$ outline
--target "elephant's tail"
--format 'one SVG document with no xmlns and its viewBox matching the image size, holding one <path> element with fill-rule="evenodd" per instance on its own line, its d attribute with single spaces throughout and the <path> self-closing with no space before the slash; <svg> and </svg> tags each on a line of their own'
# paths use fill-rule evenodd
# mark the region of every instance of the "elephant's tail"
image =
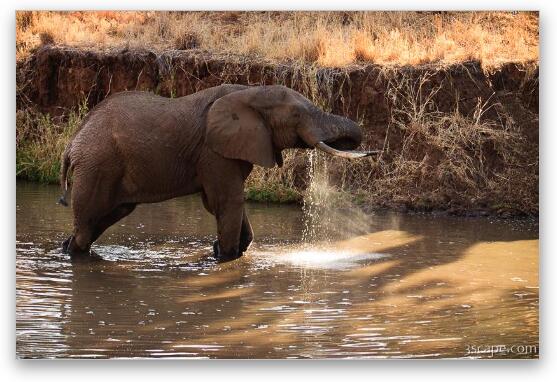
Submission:
<svg viewBox="0 0 557 382">
<path fill-rule="evenodd" d="M 69 188 L 68 173 L 71 167 L 71 160 L 69 155 L 71 147 L 71 142 L 69 142 L 65 149 L 61 159 L 60 183 L 62 191 L 62 195 L 59 199 L 58 203 L 64 206 L 68 206 L 67 200 L 66 200 Z"/>
</svg>

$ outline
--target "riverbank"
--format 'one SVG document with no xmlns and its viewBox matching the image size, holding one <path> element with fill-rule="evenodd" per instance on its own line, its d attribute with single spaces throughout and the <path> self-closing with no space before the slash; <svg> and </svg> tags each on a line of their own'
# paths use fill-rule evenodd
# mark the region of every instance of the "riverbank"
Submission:
<svg viewBox="0 0 557 382">
<path fill-rule="evenodd" d="M 19 178 L 45 182 L 57 181 L 61 150 L 87 111 L 110 94 L 126 90 L 145 90 L 169 97 L 177 97 L 223 83 L 257 85 L 282 84 L 299 91 L 325 110 L 351 118 L 360 124 L 364 133 L 363 149 L 383 149 L 383 154 L 375 161 L 371 159 L 353 161 L 337 158 L 324 158 L 328 181 L 340 198 L 345 197 L 367 209 L 384 208 L 406 211 L 444 211 L 455 214 L 538 215 L 538 67 L 536 62 L 507 63 L 488 70 L 475 60 L 452 65 L 385 66 L 366 64 L 334 68 L 296 62 L 280 63 L 238 55 L 211 53 L 197 49 L 157 52 L 146 50 L 81 50 L 76 48 L 45 45 L 17 64 L 17 173 Z M 300 202 L 308 186 L 308 152 L 291 150 L 284 153 L 284 167 L 266 170 L 257 167 L 247 182 L 247 197 L 253 201 Z"/>
</svg>

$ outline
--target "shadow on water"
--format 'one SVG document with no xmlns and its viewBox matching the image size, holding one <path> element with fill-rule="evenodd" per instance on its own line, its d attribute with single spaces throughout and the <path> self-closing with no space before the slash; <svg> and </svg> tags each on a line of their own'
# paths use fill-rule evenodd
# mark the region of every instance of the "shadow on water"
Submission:
<svg viewBox="0 0 557 382">
<path fill-rule="evenodd" d="M 231 263 L 217 264 L 208 256 L 215 231 L 213 218 L 204 212 L 197 197 L 176 199 L 162 204 L 140 206 L 136 212 L 108 231 L 95 249 L 108 261 L 93 264 L 71 263 L 56 247 L 71 229 L 70 211 L 55 205 L 57 188 L 18 183 L 17 232 L 17 353 L 19 357 L 72 357 L 89 358 L 122 357 L 298 358 L 469 357 L 538 357 L 533 350 L 492 353 L 494 345 L 538 345 L 538 236 L 536 222 L 380 214 L 368 216 L 362 225 L 355 219 L 336 230 L 343 234 L 325 238 L 310 246 L 301 244 L 304 225 L 301 213 L 297 207 L 250 205 L 250 215 L 257 239 L 245 257 Z"/>
</svg>

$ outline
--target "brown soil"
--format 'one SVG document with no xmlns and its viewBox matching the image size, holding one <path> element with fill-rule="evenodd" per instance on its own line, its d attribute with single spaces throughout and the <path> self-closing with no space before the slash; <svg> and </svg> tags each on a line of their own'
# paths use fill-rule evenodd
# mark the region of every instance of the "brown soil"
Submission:
<svg viewBox="0 0 557 382">
<path fill-rule="evenodd" d="M 513 201 L 505 201 L 505 209 L 536 215 L 538 206 L 537 177 L 538 165 L 538 68 L 536 63 L 526 64 L 509 63 L 489 72 L 484 71 L 478 61 L 445 67 L 427 65 L 416 67 L 381 67 L 376 65 L 356 66 L 340 69 L 270 63 L 239 56 L 217 56 L 200 50 L 174 51 L 157 54 L 147 51 L 131 51 L 97 52 L 50 46 L 43 46 L 25 60 L 17 64 L 17 108 L 22 109 L 31 107 L 52 115 L 60 115 L 86 99 L 88 106 L 92 107 L 109 95 L 126 90 L 149 90 L 166 97 L 178 97 L 224 83 L 235 83 L 251 85 L 282 84 L 299 91 L 328 111 L 344 115 L 361 123 L 365 134 L 364 146 L 368 148 L 386 148 L 383 160 L 388 160 L 401 150 L 406 134 L 402 129 L 388 129 L 395 119 L 396 101 L 393 97 L 393 88 L 402 77 L 409 83 L 418 83 L 420 78 L 428 78 L 415 94 L 418 100 L 431 94 L 432 100 L 424 112 L 458 113 L 467 118 L 475 119 L 478 103 L 486 103 L 480 120 L 490 121 L 499 126 L 514 125 L 520 137 L 524 159 L 536 165 L 523 170 L 530 173 L 529 183 L 535 182 L 517 198 L 529 197 L 528 207 L 513 205 Z M 418 161 L 426 158 L 433 166 L 445 154 L 437 148 L 416 144 L 411 157 Z M 484 153 L 488 167 L 493 174 L 508 164 L 497 149 L 486 144 Z M 496 203 L 485 199 L 480 202 L 472 200 L 456 207 L 441 201 L 432 204 L 432 208 L 481 210 Z M 382 200 L 381 205 L 390 205 Z"/>
</svg>

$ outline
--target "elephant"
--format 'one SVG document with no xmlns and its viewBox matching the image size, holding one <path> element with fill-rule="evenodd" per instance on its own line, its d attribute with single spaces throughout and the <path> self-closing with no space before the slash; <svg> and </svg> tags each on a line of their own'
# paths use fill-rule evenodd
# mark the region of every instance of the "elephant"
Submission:
<svg viewBox="0 0 557 382">
<path fill-rule="evenodd" d="M 90 247 L 106 229 L 132 212 L 137 204 L 161 202 L 168 199 L 200 192 L 205 209 L 217 219 L 217 239 L 213 244 L 214 255 L 219 262 L 238 259 L 249 247 L 253 239 L 253 231 L 244 207 L 244 182 L 255 165 L 266 167 L 282 166 L 282 150 L 291 148 L 320 149 L 334 155 L 350 158 L 363 157 L 377 152 L 350 152 L 361 144 L 362 136 L 359 126 L 348 118 L 323 112 L 303 95 L 285 86 L 251 86 L 224 84 L 178 98 L 168 98 L 141 91 L 125 91 L 109 96 L 97 105 L 87 114 L 62 154 L 60 181 L 63 194 L 58 202 L 66 206 L 69 191 L 73 217 L 73 233 L 62 245 L 62 250 L 73 258 L 93 258 L 97 256 Z"/>
</svg>

